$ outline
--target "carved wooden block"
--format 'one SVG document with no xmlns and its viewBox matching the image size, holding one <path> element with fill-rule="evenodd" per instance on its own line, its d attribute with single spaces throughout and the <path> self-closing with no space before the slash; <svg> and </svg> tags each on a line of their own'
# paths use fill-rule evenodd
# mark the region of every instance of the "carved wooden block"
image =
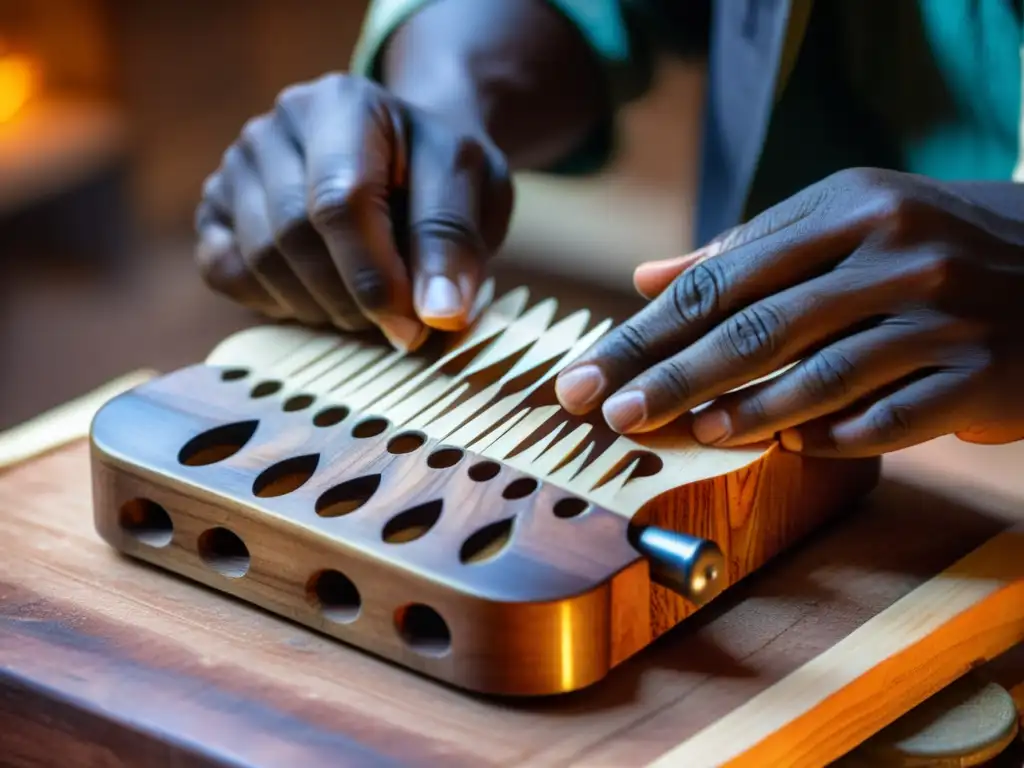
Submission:
<svg viewBox="0 0 1024 768">
<path fill-rule="evenodd" d="M 682 422 L 639 438 L 614 435 L 599 418 L 574 418 L 556 404 L 554 375 L 610 328 L 607 321 L 591 327 L 587 311 L 553 322 L 557 307 L 550 299 L 527 308 L 527 292 L 520 288 L 493 302 L 485 291 L 478 318 L 465 334 L 437 339 L 434 347 L 409 356 L 360 338 L 284 326 L 257 327 L 228 338 L 202 363 L 153 380 L 109 401 L 96 416 L 91 430 L 96 529 L 113 547 L 456 686 L 492 694 L 538 695 L 585 687 L 868 491 L 878 478 L 878 461 L 807 460 L 784 452 L 774 443 L 721 451 L 697 445 Z"/>
</svg>

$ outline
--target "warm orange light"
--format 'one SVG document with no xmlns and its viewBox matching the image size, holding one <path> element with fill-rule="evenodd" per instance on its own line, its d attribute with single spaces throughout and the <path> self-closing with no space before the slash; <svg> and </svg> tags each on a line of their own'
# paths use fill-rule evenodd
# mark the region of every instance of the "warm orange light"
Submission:
<svg viewBox="0 0 1024 768">
<path fill-rule="evenodd" d="M 30 57 L 14 54 L 0 55 L 0 123 L 10 121 L 32 98 L 40 85 L 40 72 L 35 62 Z"/>
</svg>

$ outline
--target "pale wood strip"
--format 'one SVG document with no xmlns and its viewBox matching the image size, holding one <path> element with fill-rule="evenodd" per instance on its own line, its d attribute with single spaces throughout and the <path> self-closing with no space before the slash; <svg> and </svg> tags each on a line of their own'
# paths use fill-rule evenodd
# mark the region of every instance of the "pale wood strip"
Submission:
<svg viewBox="0 0 1024 768">
<path fill-rule="evenodd" d="M 0 470 L 23 462 L 89 435 L 91 422 L 97 411 L 110 399 L 159 375 L 156 371 L 141 369 L 115 379 L 88 393 L 0 433 Z"/>
<path fill-rule="evenodd" d="M 1024 640 L 1024 526 L 1016 526 L 998 535 L 870 620 L 825 652 L 728 715 L 648 764 L 653 767 L 751 766 L 785 765 L 795 768 L 820 766 L 835 760 L 972 668 L 980 660 L 991 659 Z"/>
</svg>

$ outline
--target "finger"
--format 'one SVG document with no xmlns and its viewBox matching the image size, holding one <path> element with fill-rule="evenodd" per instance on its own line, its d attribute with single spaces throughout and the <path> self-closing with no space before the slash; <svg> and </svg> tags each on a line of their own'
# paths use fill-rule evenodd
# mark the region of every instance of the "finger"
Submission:
<svg viewBox="0 0 1024 768">
<path fill-rule="evenodd" d="M 649 300 L 659 295 L 685 270 L 734 246 L 746 231 L 741 227 L 729 231 L 719 237 L 715 238 L 702 247 L 687 254 L 668 259 L 642 263 L 634 271 L 634 286 L 641 295 Z"/>
<path fill-rule="evenodd" d="M 298 146 L 290 139 L 276 114 L 251 120 L 242 131 L 241 146 L 253 165 L 266 198 L 266 215 L 273 242 L 298 279 L 335 326 L 347 330 L 362 330 L 370 325 L 351 298 L 323 240 L 310 223 L 306 208 L 305 168 Z"/>
<path fill-rule="evenodd" d="M 241 256 L 251 271 L 278 303 L 290 310 L 291 314 L 301 322 L 316 326 L 327 321 L 326 314 L 299 280 L 276 247 L 267 213 L 267 198 L 256 171 L 239 147 L 233 146 L 225 153 L 223 178 L 230 198 L 235 236 Z"/>
<path fill-rule="evenodd" d="M 641 311 L 600 339 L 594 346 L 560 373 L 555 387 L 562 405 L 572 413 L 582 414 L 597 406 L 601 400 L 647 369 L 693 343 L 742 307 L 826 272 L 857 248 L 865 236 L 869 206 L 835 211 L 833 206 L 820 202 L 821 212 L 811 215 L 823 193 L 815 194 L 813 188 L 729 234 L 724 250 L 689 267 Z"/>
<path fill-rule="evenodd" d="M 771 439 L 777 432 L 841 411 L 868 396 L 923 370 L 938 367 L 957 356 L 955 345 L 961 342 L 956 324 L 939 316 L 922 314 L 897 318 L 839 340 L 815 352 L 782 374 L 763 383 L 726 394 L 694 417 L 692 428 L 695 439 L 705 444 L 730 447 Z"/>
<path fill-rule="evenodd" d="M 301 142 L 305 149 L 307 207 L 313 224 L 324 241 L 339 274 L 363 314 L 376 324 L 395 346 L 409 351 L 421 345 L 429 333 L 414 313 L 409 273 L 396 247 L 389 210 L 389 192 L 395 172 L 394 165 L 403 163 L 405 154 L 401 125 L 384 105 L 384 97 L 366 85 L 341 77 L 321 80 L 305 104 L 295 128 L 303 133 Z"/>
<path fill-rule="evenodd" d="M 455 136 L 449 129 L 436 126 L 429 118 L 417 123 L 418 133 L 414 136 L 410 160 L 410 243 L 412 254 L 415 305 L 418 315 L 431 327 L 452 331 L 464 329 L 484 272 L 484 264 L 491 253 L 481 225 L 483 215 L 482 204 L 486 192 L 488 159 L 484 147 L 474 139 Z"/>
<path fill-rule="evenodd" d="M 831 272 L 747 306 L 678 353 L 640 373 L 603 403 L 604 417 L 615 430 L 625 433 L 648 431 L 663 426 L 689 410 L 735 388 L 772 373 L 839 335 L 849 335 L 860 325 L 899 310 L 912 293 L 920 271 L 916 264 L 927 261 L 924 252 L 888 259 L 901 264 L 899 269 L 848 268 Z"/>
<path fill-rule="evenodd" d="M 971 412 L 975 401 L 976 375 L 973 370 L 951 369 L 936 372 L 918 379 L 852 413 L 830 416 L 784 431 L 780 436 L 783 447 L 790 451 L 812 456 L 856 458 L 874 456 L 910 447 L 944 435 L 967 429 L 973 420 Z"/>
<path fill-rule="evenodd" d="M 277 319 L 286 317 L 288 313 L 275 300 L 249 270 L 241 256 L 230 229 L 217 221 L 209 214 L 203 214 L 207 221 L 199 230 L 199 236 L 194 255 L 201 277 L 210 288 L 235 302 L 255 311 Z"/>
</svg>

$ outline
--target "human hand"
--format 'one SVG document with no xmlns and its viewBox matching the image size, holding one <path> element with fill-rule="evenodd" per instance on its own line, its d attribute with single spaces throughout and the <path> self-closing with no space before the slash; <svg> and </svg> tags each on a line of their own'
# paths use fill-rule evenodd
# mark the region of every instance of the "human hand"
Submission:
<svg viewBox="0 0 1024 768">
<path fill-rule="evenodd" d="M 505 237 L 512 209 L 512 184 L 504 157 L 487 137 L 453 127 L 440 118 L 406 104 L 370 80 L 346 75 L 333 74 L 282 91 L 272 112 L 250 120 L 225 154 L 220 169 L 207 179 L 197 214 L 197 262 L 205 280 L 215 290 L 268 316 L 361 331 L 376 324 L 397 348 L 414 349 L 424 341 L 430 329 L 459 330 L 465 326 L 488 259 Z"/>
<path fill-rule="evenodd" d="M 693 415 L 692 431 L 699 442 L 720 446 L 747 444 L 779 436 L 785 448 L 811 455 L 859 457 L 882 454 L 951 433 L 971 442 L 1002 443 L 1024 437 L 1024 225 L 978 206 L 939 183 L 922 177 L 871 169 L 856 169 L 836 174 L 771 209 L 691 255 L 638 268 L 635 285 L 653 301 L 642 311 L 607 335 L 560 374 L 556 387 L 563 406 L 575 413 L 587 412 L 603 402 L 603 415 L 615 430 L 626 433 L 650 431 L 713 401 Z"/>
</svg>

